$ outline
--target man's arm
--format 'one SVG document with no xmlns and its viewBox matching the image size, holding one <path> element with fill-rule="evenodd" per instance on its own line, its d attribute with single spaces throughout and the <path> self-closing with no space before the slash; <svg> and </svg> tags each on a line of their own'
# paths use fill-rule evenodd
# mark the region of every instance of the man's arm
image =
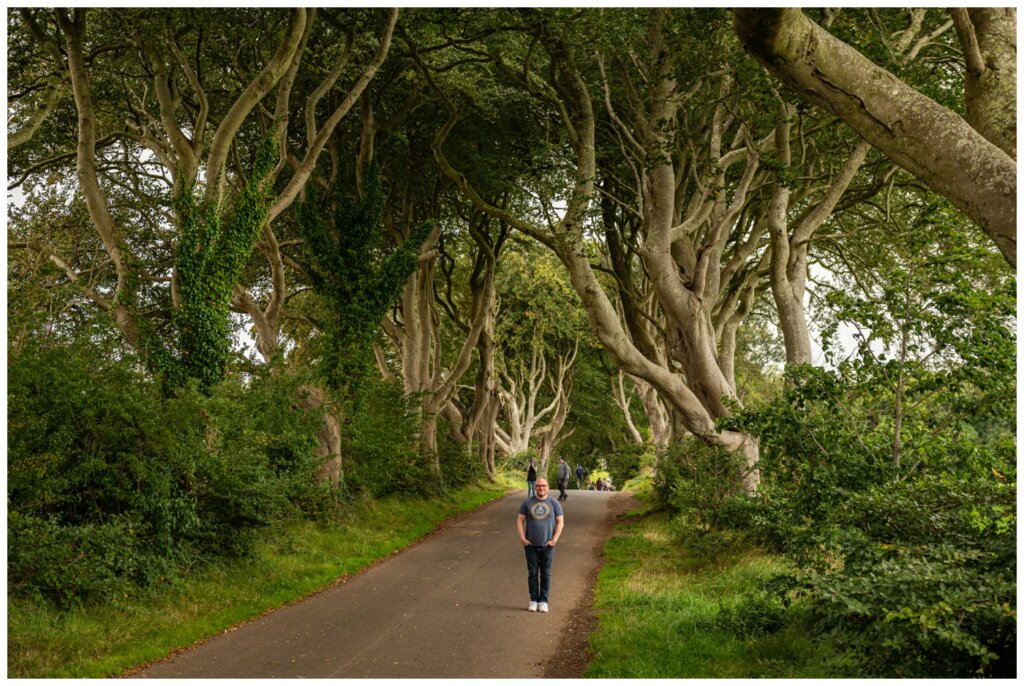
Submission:
<svg viewBox="0 0 1024 686">
<path fill-rule="evenodd" d="M 517 518 L 516 526 L 521 543 L 525 546 L 530 544 L 525 535 L 525 526 L 526 516 L 520 513 Z M 559 532 L 560 530 L 560 524 L 559 526 Z M 556 536 L 557 538 L 557 531 Z"/>
<path fill-rule="evenodd" d="M 564 516 L 556 516 L 556 528 L 553 536 L 551 540 L 547 542 L 547 545 L 553 547 L 556 545 L 559 538 L 563 529 L 564 523 Z"/>
</svg>

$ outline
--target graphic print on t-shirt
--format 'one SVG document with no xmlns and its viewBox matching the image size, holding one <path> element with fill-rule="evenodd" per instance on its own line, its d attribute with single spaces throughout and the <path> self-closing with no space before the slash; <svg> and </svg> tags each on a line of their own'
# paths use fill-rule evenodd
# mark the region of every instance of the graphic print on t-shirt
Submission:
<svg viewBox="0 0 1024 686">
<path fill-rule="evenodd" d="M 530 507 L 530 512 L 533 519 L 538 520 L 546 519 L 551 513 L 551 507 L 548 503 L 542 502 L 536 502 Z"/>
</svg>

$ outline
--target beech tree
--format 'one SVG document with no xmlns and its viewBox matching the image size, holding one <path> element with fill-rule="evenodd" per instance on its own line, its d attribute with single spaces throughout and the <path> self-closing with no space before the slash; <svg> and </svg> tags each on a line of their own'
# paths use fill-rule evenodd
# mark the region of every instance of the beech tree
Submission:
<svg viewBox="0 0 1024 686">
<path fill-rule="evenodd" d="M 529 26 L 550 62 L 551 81 L 543 80 L 530 70 L 529 62 L 516 69 L 507 66 L 502 55 L 494 55 L 499 70 L 532 96 L 557 108 L 573 153 L 572 188 L 567 191 L 566 210 L 557 220 L 550 213 L 546 227 L 491 205 L 476 192 L 469 180 L 449 163 L 443 151 L 444 140 L 459 118 L 453 106 L 451 118 L 435 139 L 435 156 L 444 173 L 480 208 L 550 247 L 564 264 L 588 314 L 593 331 L 618 366 L 650 382 L 676 410 L 687 429 L 706 442 L 745 454 L 747 465 L 746 488 L 753 492 L 758 481 L 756 440 L 745 434 L 715 429 L 715 418 L 728 415 L 728 403 L 739 401 L 718 366 L 714 339 L 700 295 L 678 279 L 679 268 L 687 270 L 697 289 L 703 292 L 709 267 L 721 253 L 712 250 L 700 255 L 673 252 L 673 244 L 707 222 L 712 233 L 723 234 L 741 207 L 757 166 L 755 157 L 741 136 L 722 167 L 746 158 L 747 171 L 732 204 L 722 193 L 709 197 L 706 190 L 688 205 L 693 213 L 684 219 L 677 215 L 673 160 L 657 154 L 660 150 L 671 150 L 670 132 L 654 123 L 673 120 L 683 94 L 671 76 L 671 64 L 662 32 L 663 13 L 654 11 L 647 16 L 643 69 L 647 69 L 646 111 L 639 112 L 648 126 L 640 132 L 644 154 L 650 165 L 643 170 L 645 177 L 641 195 L 646 236 L 640 252 L 656 286 L 661 307 L 679 334 L 681 374 L 650 359 L 632 344 L 621 325 L 613 305 L 598 280 L 588 258 L 584 237 L 595 189 L 596 174 L 595 133 L 596 119 L 588 85 L 574 48 L 550 15 L 530 15 Z M 712 154 L 721 158 L 723 132 L 718 128 L 710 141 Z"/>
<path fill-rule="evenodd" d="M 500 345 L 497 332 L 498 302 L 496 279 L 498 261 L 510 232 L 507 225 L 491 221 L 486 215 L 477 212 L 471 217 L 465 217 L 473 246 L 472 267 L 467 282 L 472 308 L 481 307 L 479 315 L 482 319 L 479 334 L 476 339 L 477 365 L 471 400 L 467 403 L 460 402 L 458 393 L 454 394 L 442 412 L 449 422 L 451 434 L 470 457 L 473 453 L 474 441 L 487 477 L 493 480 L 497 477 L 495 456 L 501 440 L 498 434 L 497 419 L 501 404 L 497 365 Z M 445 270 L 447 297 L 437 296 L 437 300 L 460 332 L 472 334 L 472 325 L 462 321 L 451 299 L 452 272 Z"/>
<path fill-rule="evenodd" d="M 1012 267 L 1016 264 L 1016 200 L 1015 127 L 1006 124 L 1015 118 L 1015 10 L 979 10 L 973 13 L 954 10 L 968 65 L 968 115 L 971 123 L 910 86 L 810 20 L 800 9 L 738 9 L 733 12 L 736 32 L 745 49 L 790 89 L 849 123 L 862 137 L 971 217 L 991 238 Z"/>
<path fill-rule="evenodd" d="M 78 136 L 72 153 L 59 116 L 30 121 L 33 136 L 17 133 L 21 145 L 11 168 L 19 183 L 62 171 L 70 160 L 77 165 L 73 186 L 82 195 L 91 223 L 101 240 L 112 280 L 109 287 L 88 285 L 76 260 L 58 254 L 43 239 L 12 242 L 11 247 L 35 250 L 63 268 L 70 283 L 113 318 L 126 343 L 138 349 L 150 364 L 176 377 L 197 376 L 207 385 L 222 373 L 227 352 L 227 313 L 230 303 L 252 315 L 261 352 L 268 360 L 277 349 L 281 311 L 286 295 L 285 260 L 271 224 L 304 187 L 338 122 L 348 113 L 387 55 L 398 11 L 390 12 L 377 46 L 347 94 L 317 123 L 323 96 L 337 83 L 352 53 L 335 29 L 321 32 L 321 38 L 337 43 L 324 54 L 337 56 L 334 66 L 309 97 L 304 97 L 305 144 L 291 146 L 289 123 L 295 98 L 292 89 L 306 60 L 317 12 L 300 9 L 246 14 L 219 10 L 219 21 L 197 26 L 186 12 L 157 10 L 107 11 L 77 9 L 71 12 L 22 10 L 14 26 L 27 51 L 57 74 L 65 74 L 74 100 L 70 108 L 62 102 L 57 110 L 73 112 Z M 122 189 L 156 216 L 157 250 L 145 248 L 108 197 Z M 272 287 L 265 306 L 236 285 L 251 251 L 257 244 L 269 260 Z M 252 49 L 236 59 L 223 49 L 203 50 L 204 44 L 224 45 L 244 38 Z M 251 179 L 243 160 L 256 160 L 261 138 L 270 147 Z M 245 210 L 240 202 L 247 182 L 252 199 Z M 105 94 L 101 102 L 93 101 L 96 89 Z M 276 183 L 290 166 L 286 184 Z M 263 103 L 276 90 L 273 106 Z M 176 250 L 187 244 L 192 256 Z"/>
<path fill-rule="evenodd" d="M 19 152 L 11 165 L 17 181 L 36 188 L 43 173 L 51 180 L 73 160 L 78 171 L 68 185 L 82 194 L 91 224 L 100 238 L 107 263 L 98 269 L 94 253 L 64 254 L 46 234 L 8 243 L 10 247 L 32 250 L 61 268 L 71 285 L 113 319 L 124 340 L 171 389 L 194 377 L 207 390 L 223 376 L 232 354 L 231 308 L 250 316 L 259 353 L 267 364 L 281 357 L 283 308 L 290 294 L 286 266 L 299 267 L 285 252 L 273 225 L 317 173 L 317 163 L 336 130 L 387 57 L 398 11 L 390 11 L 381 26 L 373 16 L 320 14 L 313 10 L 243 12 L 218 10 L 216 22 L 196 23 L 194 14 L 173 10 L 20 11 L 14 27 L 34 68 L 26 71 L 25 97 L 31 97 L 37 72 L 48 68 L 69 82 L 74 106 L 59 102 L 58 117 L 30 117 L 15 134 Z M 338 423 L 321 389 L 306 385 L 299 402 L 322 409 L 323 426 L 319 439 L 327 477 L 337 482 L 342 472 Z M 266 258 L 270 278 L 255 278 L 255 289 L 246 288 L 244 274 L 254 247 Z M 347 92 L 336 89 L 353 59 L 362 62 Z M 70 115 L 78 120 L 76 150 L 69 154 L 66 121 Z M 378 35 L 372 50 L 353 40 L 358 33 Z"/>
<path fill-rule="evenodd" d="M 535 248 L 517 246 L 517 250 L 508 254 L 502 264 L 498 285 L 500 296 L 498 335 L 500 339 L 500 389 L 504 420 L 498 431 L 505 454 L 514 455 L 535 447 L 541 472 L 545 471 L 555 448 L 573 433 L 564 429 L 571 404 L 572 379 L 581 340 L 588 332 L 584 313 L 559 261 L 549 254 L 541 253 Z"/>
<path fill-rule="evenodd" d="M 384 329 L 400 357 L 399 367 L 406 394 L 413 400 L 420 427 L 419 448 L 424 459 L 432 468 L 436 476 L 441 476 L 437 439 L 437 422 L 442 413 L 458 426 L 466 420 L 452 403 L 458 391 L 461 378 L 469 369 L 485 324 L 493 317 L 494 295 L 493 279 L 494 259 L 484 249 L 478 261 L 477 287 L 471 295 L 469 305 L 462 321 L 464 328 L 460 335 L 453 361 L 446 356 L 441 331 L 442 321 L 436 297 L 435 283 L 441 227 L 437 226 L 428 235 L 420 249 L 424 257 L 406 283 L 402 296 L 392 316 L 382 320 Z M 471 426 L 461 433 L 463 443 L 474 435 Z M 405 227 L 400 230 L 407 235 L 411 228 Z"/>
<path fill-rule="evenodd" d="M 909 114 L 874 108 L 873 95 L 840 79 L 870 73 L 938 116 L 968 147 L 993 151 L 990 169 L 1014 172 L 1012 187 L 996 172 L 983 183 L 996 195 L 971 194 L 985 212 L 1006 209 L 1006 189 L 1016 188 L 1013 131 L 1006 129 L 1011 12 L 957 11 L 815 11 L 820 27 L 796 10 L 216 10 L 219 25 L 178 10 L 22 10 L 10 14 L 13 65 L 9 129 L 12 186 L 23 186 L 30 210 L 17 214 L 9 245 L 24 252 L 18 268 L 48 262 L 60 282 L 110 316 L 127 344 L 173 385 L 195 378 L 208 389 L 233 358 L 230 309 L 250 319 L 260 362 L 317 365 L 323 384 L 301 402 L 331 405 L 323 390 L 354 384 L 374 351 L 378 370 L 399 376 L 420 422 L 419 448 L 425 463 L 440 475 L 438 427 L 494 474 L 494 450 L 515 451 L 566 434 L 575 337 L 541 352 L 505 340 L 512 310 L 500 281 L 502 255 L 510 239 L 528 238 L 550 250 L 586 315 L 590 330 L 618 369 L 611 374 L 611 393 L 624 418 L 631 418 L 631 384 L 659 454 L 686 434 L 745 457 L 748 490 L 757 488 L 757 437 L 721 423 L 746 401 L 736 378 L 742 338 L 770 315 L 781 332 L 791 365 L 811 363 L 813 311 L 822 291 L 812 270 L 816 261 L 838 274 L 854 274 L 860 235 L 849 218 L 867 206 L 889 205 L 917 182 L 893 167 L 894 161 L 934 184 L 954 168 L 970 170 L 966 158 L 923 175 L 890 146 L 922 149 L 920 128 Z M 818 73 L 779 57 L 792 39 L 822 53 Z M 910 134 L 887 138 L 857 122 L 860 108 Z M 744 56 L 747 47 L 802 96 L 774 87 L 777 81 Z M 962 66 L 969 124 L 952 116 Z M 52 211 L 62 229 L 58 238 L 29 215 Z M 863 28 L 868 59 L 843 42 Z M 543 439 L 540 419 L 555 419 L 561 430 Z M 863 99 L 864 107 L 827 89 L 828 82 Z M 396 307 L 387 309 L 398 284 L 405 283 Z M 372 224 L 383 231 L 358 247 Z M 61 207 L 62 188 L 78 195 Z"/>
</svg>

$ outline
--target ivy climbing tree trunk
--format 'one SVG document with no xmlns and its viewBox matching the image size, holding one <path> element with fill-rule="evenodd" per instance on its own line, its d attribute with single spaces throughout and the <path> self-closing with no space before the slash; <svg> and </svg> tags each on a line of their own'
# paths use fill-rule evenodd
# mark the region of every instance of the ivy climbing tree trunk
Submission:
<svg viewBox="0 0 1024 686">
<path fill-rule="evenodd" d="M 173 317 L 179 334 L 177 357 L 154 347 L 153 352 L 172 386 L 179 386 L 190 378 L 197 379 L 203 389 L 208 389 L 222 378 L 230 356 L 231 340 L 229 309 L 233 292 L 265 222 L 269 205 L 269 195 L 263 183 L 277 162 L 277 143 L 268 137 L 257 152 L 255 166 L 248 183 L 224 216 L 214 204 L 194 198 L 191 184 L 182 188 L 176 203 L 182 237 L 177 254 L 175 268 L 181 302 Z"/>
</svg>

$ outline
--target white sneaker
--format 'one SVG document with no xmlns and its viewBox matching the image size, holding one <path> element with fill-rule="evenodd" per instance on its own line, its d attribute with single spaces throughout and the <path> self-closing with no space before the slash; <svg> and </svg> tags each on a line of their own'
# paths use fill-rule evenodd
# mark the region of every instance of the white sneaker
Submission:
<svg viewBox="0 0 1024 686">
<path fill-rule="evenodd" d="M 535 601 L 531 601 L 528 607 L 528 611 L 530 612 L 534 612 L 538 611 L 538 603 Z M 544 610 L 542 611 L 547 611 L 546 607 L 546 603 L 544 606 Z"/>
<path fill-rule="evenodd" d="M 546 613 L 549 611 L 548 603 L 544 602 L 540 602 L 538 606 L 538 608 L 539 612 Z"/>
</svg>

